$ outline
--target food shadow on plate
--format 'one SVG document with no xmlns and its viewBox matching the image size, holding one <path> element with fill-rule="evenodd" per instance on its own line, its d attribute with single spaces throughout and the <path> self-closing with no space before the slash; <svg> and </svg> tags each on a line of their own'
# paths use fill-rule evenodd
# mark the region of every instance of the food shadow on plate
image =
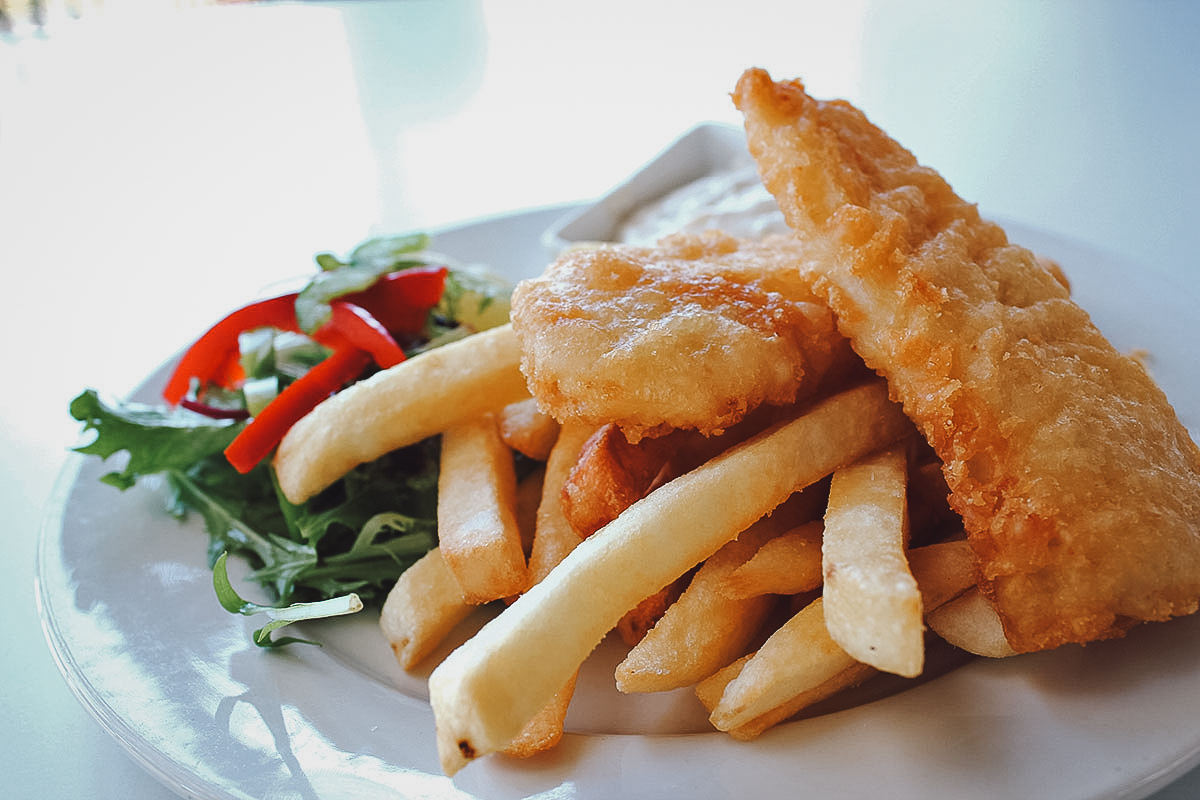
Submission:
<svg viewBox="0 0 1200 800">
<path fill-rule="evenodd" d="M 1100 698 L 1179 681 L 1186 696 L 1194 696 L 1195 663 L 1200 662 L 1200 616 L 1195 614 L 1162 622 L 1141 623 L 1130 630 L 1125 637 L 1095 642 L 1085 645 L 1065 645 L 1054 650 L 1021 655 L 1019 661 L 1032 667 L 1035 661 L 1045 661 L 1050 668 L 1031 671 L 1039 691 L 1089 704 Z"/>
</svg>

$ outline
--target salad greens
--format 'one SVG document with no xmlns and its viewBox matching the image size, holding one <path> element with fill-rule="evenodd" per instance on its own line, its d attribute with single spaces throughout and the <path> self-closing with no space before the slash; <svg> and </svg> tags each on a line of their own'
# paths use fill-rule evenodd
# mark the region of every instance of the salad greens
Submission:
<svg viewBox="0 0 1200 800">
<path fill-rule="evenodd" d="M 256 644 L 273 647 L 306 640 L 289 637 L 270 638 L 273 631 L 296 620 L 349 613 L 367 605 L 380 605 L 399 575 L 437 543 L 436 500 L 440 439 L 434 437 L 355 468 L 323 492 L 299 505 L 289 502 L 280 491 L 269 457 L 242 473 L 231 464 L 225 452 L 263 405 L 329 355 L 329 350 L 300 333 L 261 328 L 243 333 L 239 340 L 242 386 L 193 386 L 194 403 L 179 406 L 108 400 L 89 388 L 72 400 L 69 413 L 95 437 L 75 450 L 104 459 L 123 458 L 123 463 L 100 479 L 123 491 L 149 475 L 161 476 L 166 486 L 166 510 L 180 520 L 194 514 L 203 520 L 209 539 L 207 557 L 217 598 L 226 609 L 239 614 L 267 614 L 270 621 L 253 635 Z M 337 298 L 364 292 L 399 271 L 431 264 L 424 237 L 390 237 L 364 242 L 344 261 L 323 253 L 316 258 L 322 270 L 296 299 L 297 320 L 304 306 L 318 317 Z M 406 352 L 415 353 L 507 320 L 510 285 L 473 268 L 450 266 L 442 296 L 425 315 L 422 335 L 405 334 Z M 249 576 L 280 608 L 243 601 L 229 581 L 224 562 L 231 554 L 247 558 L 251 568 Z M 375 371 L 371 364 L 359 378 Z M 264 397 L 263 383 L 273 386 Z"/>
<path fill-rule="evenodd" d="M 314 258 L 321 271 L 301 291 L 295 303 L 295 312 L 300 328 L 309 333 L 317 331 L 331 316 L 331 301 L 348 294 L 366 291 L 380 278 L 389 273 L 413 267 L 425 266 L 427 262 L 418 257 L 406 258 L 410 254 L 428 249 L 429 237 L 423 233 L 400 236 L 376 238 L 363 243 L 354 249 L 347 260 L 343 261 L 329 253 L 320 253 Z"/>
<path fill-rule="evenodd" d="M 263 613 L 270 620 L 266 625 L 254 632 L 253 639 L 258 645 L 275 647 L 296 643 L 318 644 L 312 641 L 291 637 L 270 638 L 271 632 L 293 622 L 355 613 L 364 607 L 356 593 L 312 603 L 295 603 L 284 608 L 260 605 L 243 599 L 232 585 L 227 574 L 227 553 L 222 553 L 213 567 L 213 585 L 219 601 L 227 611 L 248 616 Z"/>
</svg>

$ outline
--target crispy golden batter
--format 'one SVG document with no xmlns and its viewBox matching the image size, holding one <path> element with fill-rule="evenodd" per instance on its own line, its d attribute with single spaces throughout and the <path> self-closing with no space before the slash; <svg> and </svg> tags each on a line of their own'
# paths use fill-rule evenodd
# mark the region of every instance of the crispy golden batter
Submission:
<svg viewBox="0 0 1200 800">
<path fill-rule="evenodd" d="M 522 368 L 541 408 L 559 420 L 577 419 L 594 425 L 616 423 L 631 441 L 679 428 L 717 434 L 761 404 L 786 405 L 810 392 L 835 366 L 849 362 L 850 348 L 837 332 L 829 310 L 794 265 L 808 257 L 798 240 L 783 237 L 761 243 L 744 242 L 717 232 L 666 237 L 657 249 L 619 245 L 564 254 L 539 277 L 519 283 L 513 297 L 512 320 L 523 351 Z"/>
<path fill-rule="evenodd" d="M 954 506 L 962 515 L 984 579 L 983 588 L 998 610 L 1013 648 L 1023 652 L 1118 635 L 1137 620 L 1158 620 L 1195 611 L 1200 593 L 1200 452 L 1143 366 L 1117 352 L 1069 296 L 1065 287 L 1025 249 L 1009 244 L 1001 228 L 984 220 L 942 180 L 844 101 L 818 102 L 806 95 L 800 82 L 775 82 L 762 70 L 749 70 L 740 79 L 733 99 L 745 116 L 750 149 L 791 227 L 823 252 L 820 284 L 845 333 L 868 364 L 886 376 L 895 395 L 943 459 Z"/>
</svg>

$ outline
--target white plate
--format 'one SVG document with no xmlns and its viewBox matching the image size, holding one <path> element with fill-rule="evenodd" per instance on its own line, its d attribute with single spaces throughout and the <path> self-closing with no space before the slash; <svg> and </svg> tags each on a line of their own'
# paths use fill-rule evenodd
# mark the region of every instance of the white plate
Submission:
<svg viewBox="0 0 1200 800">
<path fill-rule="evenodd" d="M 96 480 L 107 468 L 94 459 L 77 459 L 66 470 L 41 536 L 36 590 L 47 638 L 68 683 L 89 711 L 143 766 L 183 796 L 202 798 L 352 797 L 615 798 L 667 797 L 1142 798 L 1200 761 L 1200 616 L 1137 629 L 1123 640 L 997 661 L 974 660 L 954 671 L 858 706 L 782 725 L 750 744 L 703 730 L 703 715 L 687 691 L 651 698 L 620 698 L 611 686 L 611 651 L 603 650 L 593 659 L 569 720 L 570 733 L 557 750 L 522 762 L 494 757 L 472 764 L 451 781 L 440 774 L 423 680 L 399 671 L 371 616 L 329 621 L 306 630 L 326 645 L 264 652 L 248 641 L 255 622 L 225 613 L 215 601 L 205 560 L 206 536 L 199 521 L 180 525 L 162 513 L 162 494 L 143 484 L 123 494 Z M 1195 436 L 1200 422 L 1200 390 L 1185 336 L 1195 302 L 1144 271 L 1130 281 L 1131 268 L 1052 235 L 1010 225 L 1013 238 L 1061 261 L 1075 282 L 1076 295 L 1118 347 L 1149 349 L 1153 368 Z M 546 209 L 466 225 L 439 235 L 435 246 L 460 258 L 487 261 L 515 275 L 539 272 L 545 261 L 542 233 L 565 209 Z"/>
</svg>

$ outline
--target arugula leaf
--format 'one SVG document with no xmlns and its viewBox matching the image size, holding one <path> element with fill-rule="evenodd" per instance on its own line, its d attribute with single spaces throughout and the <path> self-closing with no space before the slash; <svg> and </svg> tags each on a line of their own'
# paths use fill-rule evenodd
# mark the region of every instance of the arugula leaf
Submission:
<svg viewBox="0 0 1200 800">
<path fill-rule="evenodd" d="M 172 471 L 167 474 L 167 479 L 175 494 L 176 507 L 192 508 L 201 514 L 210 537 L 209 554 L 210 567 L 214 565 L 221 555 L 229 551 L 253 553 L 263 566 L 255 572 L 256 581 L 270 589 L 283 603 L 291 600 L 297 579 L 318 562 L 318 556 L 314 547 L 268 532 L 262 532 L 246 522 L 244 518 L 250 516 L 250 508 L 240 505 L 227 494 L 207 491 L 205 485 L 184 472 Z"/>
<path fill-rule="evenodd" d="M 140 476 L 187 468 L 213 454 L 222 452 L 240 431 L 245 423 L 214 419 L 183 409 L 167 409 L 129 402 L 116 404 L 101 400 L 97 392 L 89 389 L 75 398 L 69 406 L 73 418 L 84 423 L 84 431 L 97 430 L 97 436 L 91 443 L 74 448 L 77 452 L 98 456 L 104 460 L 124 450 L 130 456 L 123 471 L 107 473 L 101 480 L 122 490 L 130 488 Z"/>
<path fill-rule="evenodd" d="M 272 621 L 254 632 L 253 641 L 260 646 L 273 648 L 295 643 L 320 644 L 310 640 L 288 637 L 271 638 L 270 633 L 294 622 L 356 613 L 364 607 L 359 597 L 353 593 L 313 603 L 296 603 L 283 607 L 263 606 L 243 599 L 232 586 L 227 573 L 227 553 L 222 553 L 213 565 L 213 587 L 220 603 L 227 611 L 248 616 L 263 613 Z"/>
<path fill-rule="evenodd" d="M 369 602 L 380 602 L 402 572 L 436 544 L 436 495 L 439 443 L 436 438 L 388 454 L 354 469 L 319 496 L 297 506 L 283 496 L 270 463 L 265 461 L 246 474 L 237 473 L 222 452 L 241 426 L 190 412 L 178 412 L 134 403 L 104 402 L 90 389 L 72 401 L 72 414 L 97 434 L 95 440 L 77 450 L 104 458 L 126 450 L 130 456 L 125 471 L 106 474 L 105 482 L 125 490 L 144 475 L 162 474 L 167 486 L 166 509 L 179 519 L 196 512 L 202 519 L 208 535 L 208 561 L 210 568 L 226 553 L 248 556 L 253 570 L 249 577 L 280 602 L 323 600 L 354 592 Z"/>
<path fill-rule="evenodd" d="M 373 515 L 362 527 L 350 548 L 344 552 L 330 555 L 303 575 L 302 583 L 322 596 L 348 590 L 367 591 L 372 596 L 383 593 L 394 584 L 399 572 L 403 572 L 437 544 L 436 519 L 420 519 L 396 512 L 384 512 Z"/>
<path fill-rule="evenodd" d="M 295 509 L 291 522 L 298 537 L 324 553 L 321 563 L 306 571 L 296 583 L 323 596 L 354 589 L 370 600 L 384 597 L 397 578 L 415 560 L 436 545 L 436 500 L 439 440 L 432 439 L 386 455 L 373 462 L 358 466 L 322 495 Z"/>
</svg>

